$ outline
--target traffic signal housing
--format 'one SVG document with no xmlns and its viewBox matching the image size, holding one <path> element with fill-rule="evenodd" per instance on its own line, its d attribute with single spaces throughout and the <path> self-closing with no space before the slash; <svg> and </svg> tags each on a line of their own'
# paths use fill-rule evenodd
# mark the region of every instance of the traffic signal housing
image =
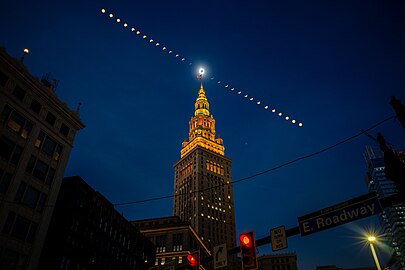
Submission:
<svg viewBox="0 0 405 270">
<path fill-rule="evenodd" d="M 403 128 L 405 131 L 405 105 L 402 104 L 400 100 L 399 100 L 394 96 L 392 96 L 390 102 L 391 105 L 395 112 L 397 117 Z"/>
<path fill-rule="evenodd" d="M 189 269 L 194 270 L 199 270 L 200 262 L 200 255 L 199 251 L 195 251 L 187 255 L 187 259 L 189 267 Z"/>
<path fill-rule="evenodd" d="M 380 149 L 383 151 L 384 155 L 385 173 L 386 177 L 390 179 L 394 182 L 401 200 L 405 203 L 405 162 L 401 161 L 401 157 L 403 161 L 403 156 L 399 153 L 394 152 L 393 150 L 386 145 L 385 139 L 382 134 L 378 133 L 377 137 L 377 141 L 378 141 L 380 145 Z"/>
<path fill-rule="evenodd" d="M 242 268 L 243 270 L 247 270 L 258 269 L 258 266 L 256 252 L 256 245 L 253 231 L 249 231 L 240 234 L 240 246 L 242 261 Z"/>
</svg>

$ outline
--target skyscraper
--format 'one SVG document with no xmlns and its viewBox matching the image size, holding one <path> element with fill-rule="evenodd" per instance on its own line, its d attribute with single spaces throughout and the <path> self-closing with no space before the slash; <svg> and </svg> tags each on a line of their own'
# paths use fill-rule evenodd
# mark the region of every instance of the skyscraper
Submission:
<svg viewBox="0 0 405 270">
<path fill-rule="evenodd" d="M 64 172 L 73 144 L 76 132 L 84 127 L 77 112 L 69 109 L 66 105 L 59 100 L 55 93 L 55 82 L 44 77 L 41 81 L 31 75 L 22 62 L 8 55 L 4 48 L 0 48 L 0 269 L 36 269 L 51 217 Z"/>
<path fill-rule="evenodd" d="M 400 204 L 390 207 L 384 208 L 383 212 L 379 216 L 379 220 L 382 228 L 384 237 L 393 249 L 396 256 L 399 260 L 391 269 L 398 269 L 405 270 L 405 205 Z M 364 156 L 367 162 L 368 170 L 365 179 L 366 184 L 370 192 L 372 191 L 376 192 L 379 198 L 387 197 L 397 192 L 394 182 L 385 176 L 385 169 L 383 153 L 379 148 L 375 147 L 367 146 Z"/>
<path fill-rule="evenodd" d="M 223 140 L 217 136 L 215 128 L 215 120 L 209 109 L 209 103 L 206 97 L 204 88 L 201 84 L 195 104 L 195 110 L 194 115 L 189 122 L 189 140 L 182 143 L 181 154 L 181 159 L 174 164 L 174 199 L 173 212 L 175 216 L 179 216 L 181 220 L 190 222 L 205 243 L 211 251 L 214 246 L 226 243 L 228 248 L 236 247 L 235 232 L 234 201 L 232 187 L 232 171 L 231 173 L 232 160 L 224 155 L 224 149 Z"/>
</svg>

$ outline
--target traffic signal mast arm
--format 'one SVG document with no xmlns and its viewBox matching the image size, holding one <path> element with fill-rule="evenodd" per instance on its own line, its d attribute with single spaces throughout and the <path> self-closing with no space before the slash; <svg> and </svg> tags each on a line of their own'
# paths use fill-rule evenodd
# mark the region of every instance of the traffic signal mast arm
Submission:
<svg viewBox="0 0 405 270">
<path fill-rule="evenodd" d="M 399 194 L 395 194 L 393 195 L 379 199 L 380 205 L 381 203 L 382 208 L 390 207 L 401 203 L 402 199 L 400 195 Z M 267 236 L 256 240 L 256 247 L 271 243 L 271 236 Z M 300 230 L 298 226 L 285 230 L 286 236 L 287 237 L 288 237 L 300 234 Z M 227 256 L 239 253 L 241 250 L 240 246 L 238 246 L 227 250 Z M 212 254 L 211 256 L 206 258 L 200 262 L 203 266 L 210 262 L 214 260 Z M 175 269 L 177 270 L 182 270 L 187 268 L 187 266 L 183 266 L 181 267 Z"/>
</svg>

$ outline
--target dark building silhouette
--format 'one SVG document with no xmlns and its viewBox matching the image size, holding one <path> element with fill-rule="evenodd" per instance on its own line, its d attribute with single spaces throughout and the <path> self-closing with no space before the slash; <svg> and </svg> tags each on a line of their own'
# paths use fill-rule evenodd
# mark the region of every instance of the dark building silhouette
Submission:
<svg viewBox="0 0 405 270">
<path fill-rule="evenodd" d="M 318 266 L 317 265 L 316 270 L 375 270 L 378 268 L 374 267 L 366 267 L 350 268 L 341 268 L 334 265 L 328 265 L 326 266 Z"/>
<path fill-rule="evenodd" d="M 142 234 L 124 218 L 104 196 L 90 187 L 82 178 L 76 176 L 63 179 L 61 187 L 41 257 L 38 269 L 87 270 L 95 269 L 100 270 L 119 270 L 146 270 L 155 263 L 155 246 Z"/>
<path fill-rule="evenodd" d="M 55 93 L 56 81 L 45 77 L 39 80 L 30 74 L 22 62 L 23 58 L 19 60 L 8 55 L 4 48 L 0 48 L 0 269 L 11 270 L 35 270 L 38 262 L 47 231 L 53 208 L 45 205 L 51 205 L 55 203 L 76 133 L 80 129 L 84 128 L 77 111 L 73 111 L 60 101 Z"/>
<path fill-rule="evenodd" d="M 297 270 L 297 257 L 295 253 L 282 253 L 280 254 L 272 254 L 260 256 L 258 258 L 258 269 L 261 270 Z"/>
<path fill-rule="evenodd" d="M 173 270 L 182 266 L 188 265 L 186 256 L 191 252 L 199 250 L 201 261 L 210 255 L 210 252 L 192 226 L 187 222 L 182 221 L 177 217 L 167 217 L 134 221 L 130 222 L 155 244 L 156 248 L 156 257 L 154 265 L 160 269 L 164 269 Z"/>
</svg>

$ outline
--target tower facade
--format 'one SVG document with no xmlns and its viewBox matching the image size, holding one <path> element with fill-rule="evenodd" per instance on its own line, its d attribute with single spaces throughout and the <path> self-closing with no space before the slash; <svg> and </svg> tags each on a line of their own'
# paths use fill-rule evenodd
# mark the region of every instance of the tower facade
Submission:
<svg viewBox="0 0 405 270">
<path fill-rule="evenodd" d="M 387 244 L 393 248 L 397 263 L 389 269 L 398 269 L 405 270 L 405 204 L 399 204 L 394 206 L 384 208 L 383 212 L 379 215 L 379 219 L 383 232 L 382 232 L 387 242 Z M 368 171 L 366 175 L 365 180 L 368 190 L 376 192 L 379 198 L 383 198 L 395 194 L 397 190 L 394 182 L 385 176 L 385 169 L 383 153 L 379 148 L 375 147 L 367 146 L 364 156 L 368 166 Z"/>
<path fill-rule="evenodd" d="M 77 131 L 84 128 L 77 111 L 70 110 L 56 95 L 51 83 L 47 79 L 38 80 L 30 74 L 22 62 L 8 55 L 4 49 L 0 47 L 0 269 L 13 269 L 36 270 L 38 262 L 63 176 Z"/>
<path fill-rule="evenodd" d="M 215 124 L 215 120 L 209 110 L 209 103 L 206 97 L 204 88 L 201 84 L 195 104 L 195 110 L 194 115 L 189 122 L 189 140 L 182 143 L 181 154 L 181 159 L 174 164 L 174 195 L 173 214 L 182 220 L 190 222 L 210 250 L 217 245 L 226 243 L 228 248 L 236 247 L 235 232 L 234 201 L 232 187 L 232 160 L 224 155 L 224 149 L 223 140 L 216 135 Z"/>
</svg>

